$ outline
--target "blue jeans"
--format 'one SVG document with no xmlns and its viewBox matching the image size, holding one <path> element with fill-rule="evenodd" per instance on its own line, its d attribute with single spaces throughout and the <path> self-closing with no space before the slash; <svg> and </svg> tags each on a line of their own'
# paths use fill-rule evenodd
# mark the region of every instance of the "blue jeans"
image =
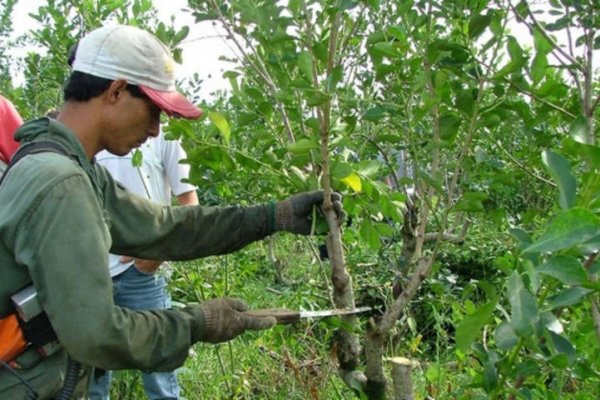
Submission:
<svg viewBox="0 0 600 400">
<path fill-rule="evenodd" d="M 115 305 L 134 310 L 166 309 L 171 307 L 171 299 L 166 290 L 166 280 L 162 275 L 147 274 L 138 270 L 135 266 L 131 266 L 127 270 L 113 278 L 113 293 Z M 165 399 L 178 399 L 180 391 L 175 372 L 161 372 L 159 373 L 142 373 L 143 384 L 147 397 L 152 400 Z M 91 379 L 89 395 L 90 400 L 109 400 L 109 391 L 112 375 L 111 371 L 108 371 L 97 379 Z"/>
</svg>

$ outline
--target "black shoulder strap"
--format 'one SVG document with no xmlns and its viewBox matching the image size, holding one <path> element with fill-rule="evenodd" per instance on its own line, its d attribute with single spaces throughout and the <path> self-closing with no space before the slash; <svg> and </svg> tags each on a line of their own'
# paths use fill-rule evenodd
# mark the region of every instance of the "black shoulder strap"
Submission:
<svg viewBox="0 0 600 400">
<path fill-rule="evenodd" d="M 24 157 L 29 154 L 34 154 L 44 152 L 51 152 L 61 154 L 65 156 L 69 155 L 66 149 L 62 146 L 55 142 L 49 141 L 39 141 L 26 144 L 20 147 L 14 155 L 0 179 L 0 185 L 1 185 L 9 170 L 20 160 Z"/>
</svg>

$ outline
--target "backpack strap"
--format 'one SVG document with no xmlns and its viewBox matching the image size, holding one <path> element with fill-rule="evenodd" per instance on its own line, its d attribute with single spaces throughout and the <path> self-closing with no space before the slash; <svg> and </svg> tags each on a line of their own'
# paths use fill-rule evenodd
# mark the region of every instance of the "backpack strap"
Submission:
<svg viewBox="0 0 600 400">
<path fill-rule="evenodd" d="M 67 157 L 69 154 L 65 148 L 59 144 L 55 142 L 51 141 L 37 141 L 35 142 L 31 142 L 21 146 L 14 155 L 10 161 L 4 173 L 0 179 L 0 185 L 1 185 L 9 170 L 20 160 L 24 157 L 30 154 L 35 154 L 45 152 L 51 152 L 61 154 Z"/>
</svg>

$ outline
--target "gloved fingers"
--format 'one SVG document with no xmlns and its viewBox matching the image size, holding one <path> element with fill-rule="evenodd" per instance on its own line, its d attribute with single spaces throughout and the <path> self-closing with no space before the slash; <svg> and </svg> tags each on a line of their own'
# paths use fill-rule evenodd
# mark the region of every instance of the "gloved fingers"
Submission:
<svg viewBox="0 0 600 400">
<path fill-rule="evenodd" d="M 271 316 L 267 317 L 255 317 L 244 314 L 241 317 L 241 318 L 246 330 L 262 330 L 270 328 L 275 325 L 277 321 L 275 317 Z"/>
<path fill-rule="evenodd" d="M 332 203 L 333 208 L 337 216 L 339 221 L 342 222 L 346 219 L 347 214 L 346 213 L 343 209 L 342 203 L 339 201 L 337 201 Z"/>
<path fill-rule="evenodd" d="M 322 190 L 316 190 L 318 191 L 305 192 L 292 197 L 292 202 L 294 205 L 294 212 L 298 215 L 302 215 L 307 214 L 311 212 L 313 206 L 321 206 L 324 198 L 324 194 Z"/>
<path fill-rule="evenodd" d="M 310 203 L 319 205 L 323 202 L 324 196 L 324 192 L 321 190 L 315 190 L 317 191 L 307 192 L 306 194 L 310 201 Z"/>
<path fill-rule="evenodd" d="M 242 300 L 237 298 L 224 298 L 228 305 L 235 310 L 240 311 L 245 311 L 248 309 L 248 305 Z"/>
<path fill-rule="evenodd" d="M 342 200 L 342 195 L 340 193 L 336 192 L 332 192 L 331 195 L 331 199 L 332 203 L 341 202 Z"/>
</svg>

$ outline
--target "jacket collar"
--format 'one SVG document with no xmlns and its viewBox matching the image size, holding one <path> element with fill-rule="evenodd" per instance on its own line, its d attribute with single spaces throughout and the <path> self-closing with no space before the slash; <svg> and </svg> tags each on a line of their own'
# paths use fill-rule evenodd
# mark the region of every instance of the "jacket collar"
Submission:
<svg viewBox="0 0 600 400">
<path fill-rule="evenodd" d="M 95 162 L 88 160 L 84 147 L 72 130 L 67 127 L 56 120 L 46 117 L 33 120 L 27 122 L 18 129 L 15 134 L 15 139 L 21 143 L 21 145 L 30 142 L 46 140 L 50 140 L 56 142 L 65 148 L 66 151 L 82 165 L 91 165 Z"/>
</svg>

